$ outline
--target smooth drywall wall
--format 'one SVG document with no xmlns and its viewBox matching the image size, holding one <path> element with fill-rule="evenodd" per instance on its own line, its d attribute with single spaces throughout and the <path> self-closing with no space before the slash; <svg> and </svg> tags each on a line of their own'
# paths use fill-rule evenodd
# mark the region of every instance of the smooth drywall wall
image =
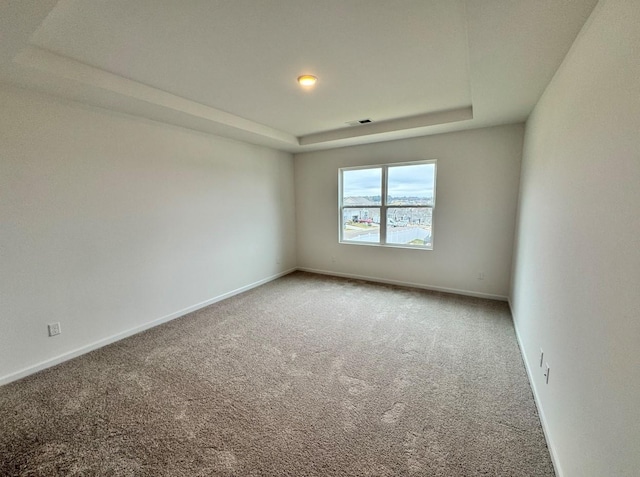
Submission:
<svg viewBox="0 0 640 477">
<path fill-rule="evenodd" d="M 171 317 L 270 278 L 295 267 L 293 156 L 285 153 L 70 103 L 8 86 L 0 86 L 0 294 L 0 382 L 7 381 L 101 343 Z M 61 322 L 62 335 L 47 337 L 47 323 Z"/>
<path fill-rule="evenodd" d="M 295 155 L 295 170 L 298 267 L 305 269 L 407 284 L 495 298 L 504 297 L 508 295 L 524 125 L 510 125 L 323 151 Z M 338 243 L 338 170 L 343 167 L 422 160 L 437 159 L 437 195 L 434 216 L 433 251 L 379 247 Z M 484 274 L 484 280 L 477 279 L 479 272 Z"/>
<path fill-rule="evenodd" d="M 640 476 L 640 59 L 640 3 L 636 0 L 613 0 L 600 2 L 527 122 L 511 301 L 514 320 L 560 477 Z M 545 383 L 539 360 L 541 347 L 550 369 L 549 384 Z"/>
</svg>

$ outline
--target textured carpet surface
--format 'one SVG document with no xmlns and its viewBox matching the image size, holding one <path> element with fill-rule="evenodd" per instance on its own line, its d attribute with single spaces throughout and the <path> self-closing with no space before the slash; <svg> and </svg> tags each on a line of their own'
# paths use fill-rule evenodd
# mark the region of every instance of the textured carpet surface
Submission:
<svg viewBox="0 0 640 477">
<path fill-rule="evenodd" d="M 535 476 L 553 476 L 553 470 L 517 344 L 508 308 L 504 303 L 296 272 L 273 282 L 148 331 L 0 388 L 0 476 Z"/>
</svg>

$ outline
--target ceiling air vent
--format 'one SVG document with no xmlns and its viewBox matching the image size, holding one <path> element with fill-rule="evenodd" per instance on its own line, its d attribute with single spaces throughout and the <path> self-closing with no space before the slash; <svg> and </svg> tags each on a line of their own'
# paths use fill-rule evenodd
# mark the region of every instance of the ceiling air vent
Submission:
<svg viewBox="0 0 640 477">
<path fill-rule="evenodd" d="M 362 120 L 357 120 L 349 121 L 345 124 L 347 124 L 350 126 L 355 126 L 372 123 L 372 120 L 370 119 L 360 119 Z"/>
</svg>

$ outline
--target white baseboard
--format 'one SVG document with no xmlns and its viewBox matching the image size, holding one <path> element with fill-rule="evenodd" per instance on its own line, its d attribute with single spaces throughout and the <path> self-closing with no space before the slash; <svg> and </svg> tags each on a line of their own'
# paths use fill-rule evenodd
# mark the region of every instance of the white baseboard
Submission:
<svg viewBox="0 0 640 477">
<path fill-rule="evenodd" d="M 250 284 L 188 307 L 138 326 L 83 346 L 1 377 L 0 378 L 0 386 L 22 378 L 107 345 L 154 327 L 233 296 L 257 287 L 298 270 L 307 272 L 369 281 L 430 290 L 496 300 L 507 301 L 507 297 L 502 296 L 464 290 L 432 286 L 410 282 L 383 279 L 374 277 L 300 267 L 287 270 Z"/>
<path fill-rule="evenodd" d="M 313 273 L 361 280 L 374 282 L 422 289 L 449 293 L 467 296 L 503 301 L 508 301 L 508 297 L 500 295 L 489 294 L 485 293 L 465 290 L 427 285 L 411 282 L 386 279 L 375 277 L 352 274 L 302 267 L 298 267 L 297 270 Z"/>
<path fill-rule="evenodd" d="M 536 406 L 551 459 L 555 471 L 556 477 L 564 477 L 557 453 L 552 441 L 544 411 L 541 405 L 535 381 L 533 378 L 533 372 L 526 354 L 518 329 L 510 300 L 508 300 L 515 332 L 518 344 L 532 390 Z"/>
<path fill-rule="evenodd" d="M 205 307 L 262 285 L 293 272 L 297 269 L 295 267 L 223 294 L 172 313 L 135 327 L 97 341 L 30 366 L 13 373 L 0 377 L 0 386 L 4 385 L 76 357 L 149 329 Z"/>
</svg>

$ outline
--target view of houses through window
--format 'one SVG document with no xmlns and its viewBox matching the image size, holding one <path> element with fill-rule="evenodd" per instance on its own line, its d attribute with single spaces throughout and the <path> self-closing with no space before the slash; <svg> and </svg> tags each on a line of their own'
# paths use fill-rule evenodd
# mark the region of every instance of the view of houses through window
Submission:
<svg viewBox="0 0 640 477">
<path fill-rule="evenodd" d="M 433 249 L 433 210 L 435 202 L 436 161 L 422 161 L 410 163 L 381 165 L 358 168 L 345 168 L 340 170 L 340 213 L 342 224 L 340 234 L 340 242 L 375 244 Z"/>
</svg>

